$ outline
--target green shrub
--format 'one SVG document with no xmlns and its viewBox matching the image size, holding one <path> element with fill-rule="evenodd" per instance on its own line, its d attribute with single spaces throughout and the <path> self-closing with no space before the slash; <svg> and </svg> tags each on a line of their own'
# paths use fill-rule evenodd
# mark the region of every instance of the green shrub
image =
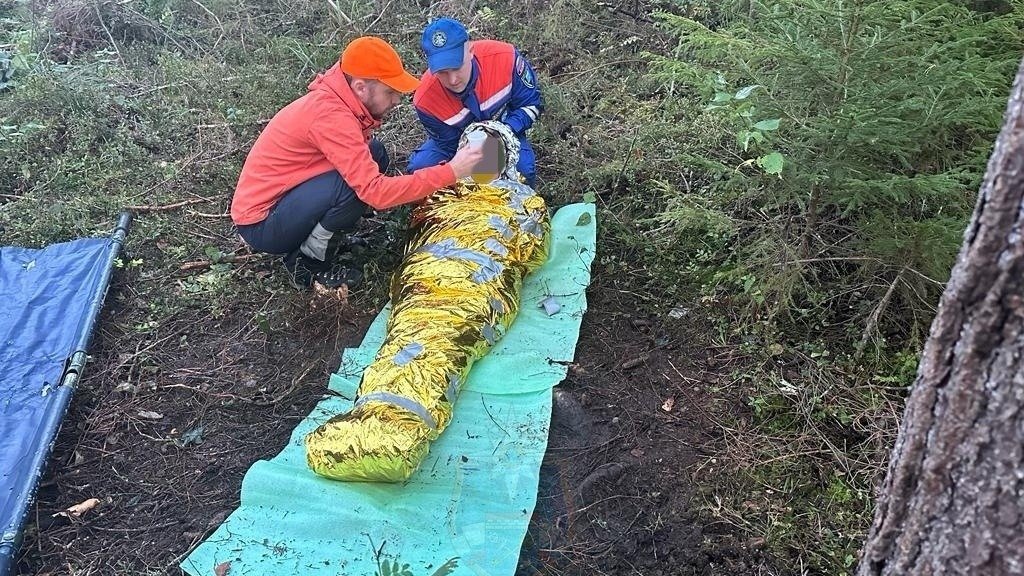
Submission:
<svg viewBox="0 0 1024 576">
<path fill-rule="evenodd" d="M 713 268 L 711 288 L 742 296 L 748 311 L 775 319 L 780 327 L 805 331 L 804 316 L 842 327 L 835 336 L 856 345 L 879 334 L 902 341 L 925 332 L 932 306 L 951 268 L 1005 104 L 1007 92 L 1024 43 L 1024 4 L 1016 0 L 1003 14 L 976 12 L 958 3 L 929 0 L 872 1 L 796 0 L 752 2 L 717 30 L 682 16 L 663 15 L 661 23 L 679 39 L 673 55 L 654 57 L 656 79 L 679 90 L 680 85 L 700 91 L 707 104 L 703 113 L 724 124 L 717 145 L 689 154 L 689 163 L 712 176 L 704 187 L 671 192 L 668 206 L 699 206 L 732 220 L 724 229 L 718 217 L 710 219 L 708 231 L 729 229 L 734 240 L 698 265 Z M 656 220 L 681 232 L 693 226 L 692 213 L 668 207 Z M 814 313 L 795 315 L 794 309 L 809 309 Z"/>
<path fill-rule="evenodd" d="M 726 459 L 738 464 L 732 489 L 717 488 L 714 495 L 748 494 L 714 513 L 744 518 L 748 532 L 766 538 L 769 548 L 816 573 L 848 573 L 871 516 L 870 490 L 884 465 L 906 388 L 914 379 L 918 354 L 962 239 L 1024 45 L 1024 3 L 1019 0 L 984 7 L 932 0 L 750 0 L 719 5 L 696 19 L 662 13 L 660 23 L 677 40 L 671 50 L 651 57 L 654 81 L 668 121 L 658 147 L 677 167 L 655 175 L 656 200 L 649 203 L 651 214 L 637 217 L 636 238 L 648 238 L 642 261 L 663 294 L 697 289 L 701 303 L 717 307 L 723 342 L 740 342 L 749 360 L 731 376 L 732 391 L 747 398 L 742 437 L 730 445 Z M 652 122 L 642 137 L 656 133 Z"/>
</svg>

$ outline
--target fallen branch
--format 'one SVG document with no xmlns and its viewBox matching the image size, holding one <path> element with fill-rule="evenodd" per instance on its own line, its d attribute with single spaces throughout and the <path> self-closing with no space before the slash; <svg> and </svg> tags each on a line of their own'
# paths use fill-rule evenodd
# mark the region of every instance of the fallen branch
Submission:
<svg viewBox="0 0 1024 576">
<path fill-rule="evenodd" d="M 629 370 L 637 367 L 643 364 L 649 360 L 649 354 L 645 353 L 639 356 L 623 362 L 619 367 L 624 370 Z"/>
<path fill-rule="evenodd" d="M 119 48 L 110 30 L 105 23 L 101 12 L 98 3 L 94 6 L 95 14 L 102 28 L 106 34 L 116 54 L 121 65 L 125 67 L 125 61 Z"/>
<path fill-rule="evenodd" d="M 860 340 L 855 349 L 855 359 L 861 358 L 868 343 L 876 332 L 881 317 L 887 308 L 895 289 L 901 280 L 906 269 L 905 267 L 895 277 L 885 293 L 872 312 L 868 319 Z"/>
<path fill-rule="evenodd" d="M 186 206 L 206 202 L 211 202 L 219 199 L 215 197 L 209 198 L 199 198 L 190 200 L 186 200 L 168 205 L 141 205 L 127 206 L 126 209 L 137 212 L 158 212 L 172 210 Z"/>
<path fill-rule="evenodd" d="M 595 484 L 600 481 L 615 481 L 627 470 L 627 464 L 620 462 L 612 462 L 598 466 L 583 479 L 578 488 L 577 493 L 581 501 L 587 505 L 587 499 L 586 494 L 591 491 Z"/>
<path fill-rule="evenodd" d="M 220 35 L 214 43 L 214 48 L 216 48 L 219 43 L 224 37 L 226 33 L 225 27 L 219 17 L 206 6 L 197 0 L 191 0 L 201 8 L 215 20 L 220 30 Z"/>
<path fill-rule="evenodd" d="M 238 263 L 260 258 L 264 254 L 244 254 L 240 255 L 228 255 L 216 260 L 209 260 L 186 262 L 179 266 L 179 272 L 193 272 L 197 270 L 203 270 L 210 267 L 215 264 L 230 263 Z"/>
</svg>

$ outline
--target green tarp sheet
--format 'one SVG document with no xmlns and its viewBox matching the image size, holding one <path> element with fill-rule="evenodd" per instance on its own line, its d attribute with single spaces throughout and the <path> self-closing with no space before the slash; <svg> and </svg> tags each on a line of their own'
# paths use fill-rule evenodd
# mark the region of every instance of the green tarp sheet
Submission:
<svg viewBox="0 0 1024 576">
<path fill-rule="evenodd" d="M 311 576 L 376 575 L 379 561 L 398 561 L 416 576 L 427 576 L 453 558 L 457 566 L 451 574 L 514 575 L 521 547 L 536 501 L 540 466 L 547 444 L 553 387 L 563 379 L 574 356 L 596 244 L 596 217 L 593 204 L 573 204 L 561 208 L 552 217 L 552 246 L 549 260 L 523 284 L 520 315 L 504 338 L 474 366 L 455 407 L 453 421 L 432 447 L 420 470 L 405 484 L 344 483 L 316 477 L 306 466 L 302 437 L 321 423 L 351 406 L 362 370 L 370 363 L 383 340 L 387 309 L 375 319 L 359 348 L 344 350 L 340 367 L 328 386 L 341 395 L 325 398 L 295 429 L 287 446 L 273 460 L 256 462 L 243 478 L 240 507 L 180 564 L 193 576 L 212 576 L 216 567 L 228 563 L 230 576 L 301 574 Z M 561 309 L 550 316 L 538 303 L 552 296 Z"/>
</svg>

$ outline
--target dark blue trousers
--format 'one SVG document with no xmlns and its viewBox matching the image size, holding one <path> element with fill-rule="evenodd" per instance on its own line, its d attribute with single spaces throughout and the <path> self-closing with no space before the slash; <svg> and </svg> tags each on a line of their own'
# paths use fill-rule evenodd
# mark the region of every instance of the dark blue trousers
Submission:
<svg viewBox="0 0 1024 576">
<path fill-rule="evenodd" d="M 254 251 L 274 254 L 294 254 L 311 234 L 317 225 L 340 236 L 355 229 L 367 206 L 335 169 L 307 180 L 286 193 L 272 208 L 264 220 L 254 224 L 237 226 L 239 234 Z M 373 138 L 369 144 L 371 154 L 384 174 L 389 164 L 389 157 L 382 143 Z"/>
</svg>

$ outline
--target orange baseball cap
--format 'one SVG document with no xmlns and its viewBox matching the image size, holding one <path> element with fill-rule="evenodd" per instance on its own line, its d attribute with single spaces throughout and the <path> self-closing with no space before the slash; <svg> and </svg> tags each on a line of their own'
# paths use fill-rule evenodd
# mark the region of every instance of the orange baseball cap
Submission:
<svg viewBox="0 0 1024 576">
<path fill-rule="evenodd" d="M 341 70 L 352 77 L 378 80 L 398 92 L 407 93 L 413 92 L 419 85 L 420 81 L 405 70 L 400 57 L 391 45 L 383 39 L 372 36 L 362 36 L 349 43 L 341 55 L 340 64 Z"/>
</svg>

